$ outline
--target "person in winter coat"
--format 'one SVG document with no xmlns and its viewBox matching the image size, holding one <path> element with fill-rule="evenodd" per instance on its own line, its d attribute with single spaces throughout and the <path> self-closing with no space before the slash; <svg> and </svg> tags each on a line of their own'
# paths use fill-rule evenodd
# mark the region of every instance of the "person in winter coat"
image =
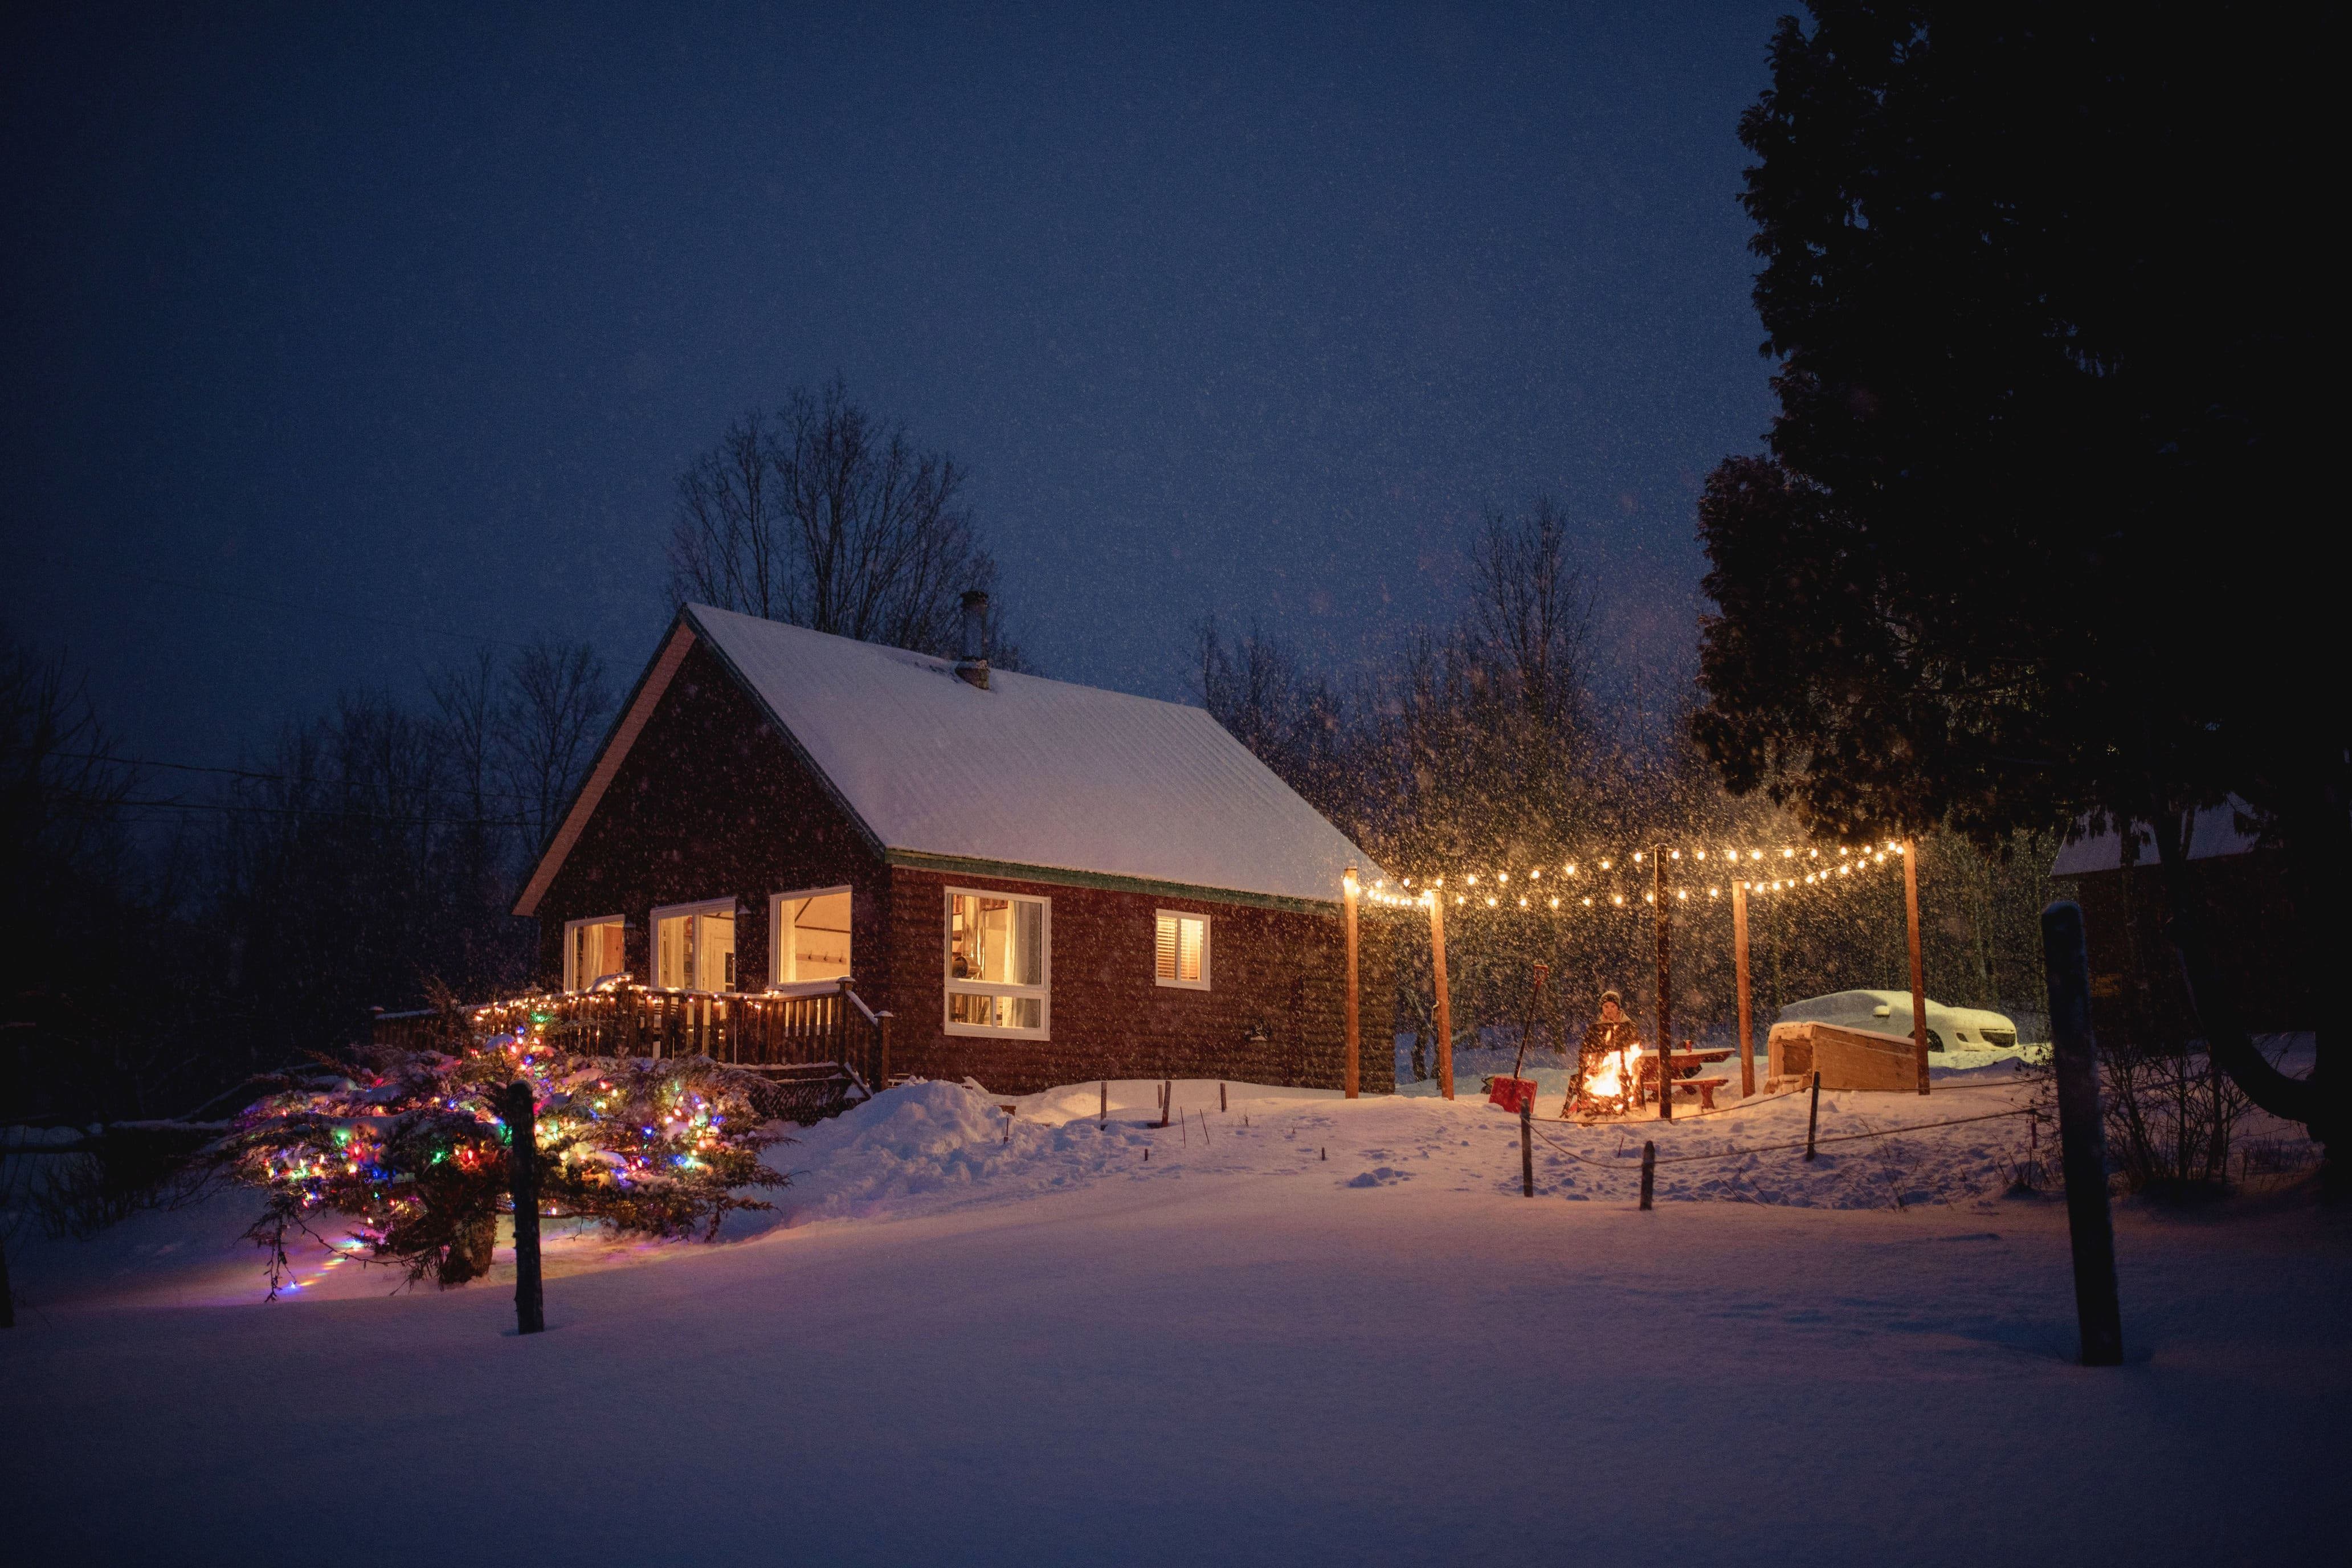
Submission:
<svg viewBox="0 0 2352 1568">
<path fill-rule="evenodd" d="M 1572 1113 L 1582 1092 L 1585 1080 L 1604 1057 L 1617 1057 L 1622 1086 L 1620 1098 L 1632 1091 L 1632 1075 L 1625 1054 L 1638 1049 L 1642 1042 L 1636 1026 L 1622 1010 L 1621 994 L 1614 989 L 1604 991 L 1597 1017 L 1588 1025 L 1581 1040 L 1579 1068 L 1560 1114 L 1564 1120 Z"/>
</svg>

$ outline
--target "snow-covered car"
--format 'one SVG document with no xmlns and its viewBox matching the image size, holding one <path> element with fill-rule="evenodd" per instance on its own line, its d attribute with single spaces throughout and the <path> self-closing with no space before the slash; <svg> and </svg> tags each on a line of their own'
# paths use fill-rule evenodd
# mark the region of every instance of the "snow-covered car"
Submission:
<svg viewBox="0 0 2352 1568">
<path fill-rule="evenodd" d="M 1781 1022 L 1824 1022 L 1858 1029 L 1909 1036 L 1912 1028 L 1912 999 L 1909 992 L 1876 990 L 1850 990 L 1800 1001 L 1781 1007 L 1779 1016 Z M 1929 1050 L 2006 1048 L 2017 1044 L 2017 1026 L 2010 1017 L 1991 1010 L 1951 1007 L 1929 999 L 1926 1005 Z"/>
</svg>

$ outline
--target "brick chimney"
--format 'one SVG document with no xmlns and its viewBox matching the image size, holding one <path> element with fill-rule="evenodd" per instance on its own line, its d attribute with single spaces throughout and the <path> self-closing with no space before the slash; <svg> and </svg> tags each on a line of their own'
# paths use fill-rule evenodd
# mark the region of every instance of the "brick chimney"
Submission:
<svg viewBox="0 0 2352 1568">
<path fill-rule="evenodd" d="M 990 683 L 990 668 L 987 655 L 986 613 L 990 598 L 986 592 L 975 589 L 967 591 L 961 595 L 962 617 L 961 654 L 954 667 L 955 676 L 982 689 L 988 689 Z"/>
</svg>

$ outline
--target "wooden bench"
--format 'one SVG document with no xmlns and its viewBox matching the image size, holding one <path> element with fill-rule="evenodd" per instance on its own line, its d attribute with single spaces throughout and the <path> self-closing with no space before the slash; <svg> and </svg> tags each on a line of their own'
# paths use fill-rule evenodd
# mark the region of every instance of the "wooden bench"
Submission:
<svg viewBox="0 0 2352 1568">
<path fill-rule="evenodd" d="M 1680 1079 L 1672 1080 L 1674 1091 L 1683 1098 L 1696 1097 L 1703 1110 L 1714 1110 L 1714 1090 L 1729 1083 L 1727 1077 Z"/>
</svg>

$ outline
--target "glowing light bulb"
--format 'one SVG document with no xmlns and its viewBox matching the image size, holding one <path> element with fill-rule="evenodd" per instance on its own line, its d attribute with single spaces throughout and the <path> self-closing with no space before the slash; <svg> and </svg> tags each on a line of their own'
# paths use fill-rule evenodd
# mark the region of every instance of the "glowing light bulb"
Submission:
<svg viewBox="0 0 2352 1568">
<path fill-rule="evenodd" d="M 1556 896 L 1549 900 L 1549 907 L 1555 910 L 1559 907 L 1560 900 Z"/>
</svg>

